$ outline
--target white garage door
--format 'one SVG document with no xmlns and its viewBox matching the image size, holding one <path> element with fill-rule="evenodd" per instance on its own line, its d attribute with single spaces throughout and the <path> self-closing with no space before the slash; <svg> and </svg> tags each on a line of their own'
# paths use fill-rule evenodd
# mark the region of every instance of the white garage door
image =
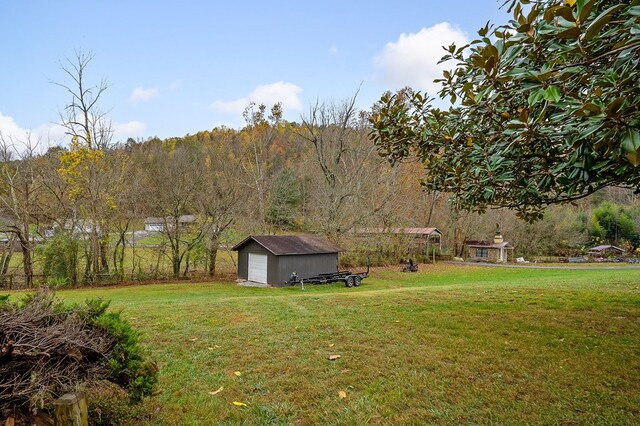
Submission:
<svg viewBox="0 0 640 426">
<path fill-rule="evenodd" d="M 267 255 L 249 253 L 248 258 L 248 280 L 260 283 L 267 283 Z"/>
</svg>

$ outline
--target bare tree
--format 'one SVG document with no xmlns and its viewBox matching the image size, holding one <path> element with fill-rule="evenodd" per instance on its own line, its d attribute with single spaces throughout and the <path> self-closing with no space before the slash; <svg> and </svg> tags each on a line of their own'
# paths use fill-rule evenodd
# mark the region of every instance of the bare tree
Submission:
<svg viewBox="0 0 640 426">
<path fill-rule="evenodd" d="M 43 182 L 37 170 L 36 162 L 37 158 L 38 141 L 33 141 L 30 134 L 23 140 L 17 140 L 10 136 L 5 136 L 0 133 L 0 161 L 2 166 L 0 188 L 0 206 L 8 221 L 7 230 L 15 236 L 19 243 L 23 256 L 23 269 L 26 285 L 31 287 L 33 279 L 33 248 L 32 225 L 38 226 L 40 199 L 43 187 Z M 7 272 L 4 266 L 2 272 Z"/>
<path fill-rule="evenodd" d="M 220 246 L 221 234 L 234 223 L 242 203 L 239 184 L 239 174 L 240 170 L 233 161 L 233 155 L 228 145 L 221 140 L 207 147 L 204 153 L 205 157 L 201 172 L 204 179 L 202 191 L 197 196 L 202 217 L 207 217 L 208 245 L 208 274 L 211 276 L 215 275 L 217 253 Z"/>
<path fill-rule="evenodd" d="M 181 146 L 170 152 L 165 151 L 162 147 L 154 147 L 153 152 L 149 153 L 145 167 L 146 172 L 145 187 L 145 198 L 150 210 L 164 218 L 164 225 L 162 234 L 166 239 L 170 249 L 169 253 L 174 278 L 179 278 L 182 262 L 188 257 L 191 250 L 204 239 L 212 222 L 209 217 L 196 217 L 198 195 L 202 193 L 204 180 L 201 164 L 203 160 L 198 150 L 192 147 Z M 188 221 L 183 220 L 186 215 L 191 216 Z"/>
<path fill-rule="evenodd" d="M 378 158 L 374 147 L 367 135 L 366 116 L 355 107 L 357 94 L 341 103 L 317 103 L 311 107 L 307 116 L 303 117 L 302 126 L 296 131 L 298 137 L 312 145 L 313 161 L 319 174 L 314 172 L 308 177 L 314 185 L 310 201 L 307 208 L 313 215 L 314 227 L 336 241 L 345 233 L 368 217 L 377 213 L 387 201 L 384 197 L 374 196 L 380 177 L 381 162 Z"/>
<path fill-rule="evenodd" d="M 114 130 L 111 123 L 106 114 L 100 110 L 99 105 L 100 98 L 108 88 L 107 80 L 103 79 L 96 85 L 88 85 L 86 77 L 87 69 L 95 56 L 91 53 L 77 50 L 74 58 L 66 60 L 61 66 L 62 70 L 70 80 L 69 84 L 57 82 L 52 83 L 66 90 L 71 99 L 60 114 L 60 125 L 64 127 L 67 135 L 78 140 L 80 144 L 85 146 L 89 149 L 97 149 L 104 150 L 110 148 Z"/>
<path fill-rule="evenodd" d="M 93 281 L 99 272 L 108 270 L 108 246 L 109 224 L 106 219 L 107 213 L 113 206 L 113 196 L 114 182 L 109 174 L 105 172 L 109 165 L 104 158 L 104 152 L 110 147 L 113 134 L 113 128 L 105 113 L 100 110 L 99 101 L 109 86 L 103 78 L 97 85 L 87 84 L 87 70 L 93 58 L 92 54 L 78 50 L 73 59 L 68 59 L 60 66 L 70 83 L 53 83 L 64 89 L 71 98 L 60 115 L 60 124 L 71 139 L 69 152 L 60 156 L 62 166 L 59 170 L 70 186 L 69 196 L 78 209 L 73 212 L 73 221 L 79 220 L 87 231 L 85 280 Z"/>
</svg>

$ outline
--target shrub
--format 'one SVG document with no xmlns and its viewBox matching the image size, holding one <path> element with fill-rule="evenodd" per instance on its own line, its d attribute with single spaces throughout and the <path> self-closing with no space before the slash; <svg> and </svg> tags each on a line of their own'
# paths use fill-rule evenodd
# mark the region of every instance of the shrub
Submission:
<svg viewBox="0 0 640 426">
<path fill-rule="evenodd" d="M 142 397 L 151 393 L 157 381 L 157 369 L 153 363 L 145 359 L 145 355 L 139 343 L 139 335 L 119 313 L 106 312 L 110 303 L 99 299 L 89 300 L 81 304 L 66 304 L 56 299 L 52 291 L 44 289 L 37 293 L 30 294 L 15 302 L 8 301 L 0 302 L 0 413 L 9 411 L 26 413 L 34 409 L 48 406 L 53 399 L 76 389 L 79 384 L 107 380 L 121 387 L 127 394 L 130 402 L 138 402 Z"/>
<path fill-rule="evenodd" d="M 130 396 L 123 388 L 109 381 L 96 381 L 88 384 L 82 388 L 86 396 L 88 404 L 89 424 L 92 426 L 105 426 L 127 424 L 136 424 L 140 423 L 145 419 L 152 416 L 148 408 L 141 404 L 130 404 Z"/>
<path fill-rule="evenodd" d="M 74 282 L 76 271 L 79 246 L 78 241 L 74 239 L 70 236 L 63 233 L 57 235 L 46 243 L 38 247 L 38 252 L 44 258 L 43 267 L 43 273 L 48 280 L 61 280 L 70 283 Z"/>
<path fill-rule="evenodd" d="M 53 277 L 51 276 L 47 278 L 46 283 L 47 286 L 54 289 L 58 289 L 66 287 L 70 284 L 70 280 L 66 277 Z"/>
<path fill-rule="evenodd" d="M 102 314 L 96 318 L 94 323 L 106 331 L 115 341 L 108 360 L 109 376 L 112 381 L 130 390 L 131 401 L 138 402 L 143 396 L 151 394 L 157 382 L 157 369 L 155 365 L 145 359 L 145 354 L 139 343 L 139 333 L 122 317 L 120 312 L 111 312 Z"/>
</svg>

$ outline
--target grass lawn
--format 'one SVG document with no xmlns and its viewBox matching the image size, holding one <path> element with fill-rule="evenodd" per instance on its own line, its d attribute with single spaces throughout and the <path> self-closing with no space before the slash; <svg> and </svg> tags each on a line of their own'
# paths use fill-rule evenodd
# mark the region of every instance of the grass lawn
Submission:
<svg viewBox="0 0 640 426">
<path fill-rule="evenodd" d="M 112 299 L 112 307 L 125 310 L 125 314 L 144 334 L 144 341 L 161 367 L 160 393 L 149 402 L 161 406 L 155 423 L 171 425 L 254 424 L 571 424 L 640 424 L 640 270 L 597 271 L 510 269 L 448 265 L 424 266 L 417 275 L 376 268 L 360 288 L 347 289 L 338 284 L 300 288 L 242 288 L 230 283 L 194 284 L 168 284 L 60 292 L 66 300 L 100 296 Z M 342 356 L 330 362 L 329 355 Z"/>
</svg>

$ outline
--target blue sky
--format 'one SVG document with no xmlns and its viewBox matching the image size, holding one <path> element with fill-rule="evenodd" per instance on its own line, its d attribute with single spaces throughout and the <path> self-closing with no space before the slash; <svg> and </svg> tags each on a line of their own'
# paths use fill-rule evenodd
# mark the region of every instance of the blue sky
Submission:
<svg viewBox="0 0 640 426">
<path fill-rule="evenodd" d="M 268 103 L 282 101 L 287 119 L 298 121 L 312 102 L 338 100 L 351 96 L 360 87 L 358 106 L 367 109 L 383 92 L 407 85 L 434 92 L 430 81 L 440 74 L 436 63 L 442 52 L 441 45 L 474 37 L 477 30 L 488 21 L 503 23 L 506 19 L 506 10 L 499 10 L 502 0 L 414 1 L 255 1 L 70 1 L 0 0 L 0 132 L 18 137 L 29 128 L 37 137 L 58 143 L 61 134 L 54 124 L 68 97 L 53 81 L 68 83 L 59 65 L 80 49 L 95 54 L 86 78 L 95 84 L 104 77 L 111 85 L 100 103 L 117 128 L 116 139 L 180 136 L 221 125 L 240 127 L 243 123 L 241 111 L 251 101 Z"/>
</svg>

